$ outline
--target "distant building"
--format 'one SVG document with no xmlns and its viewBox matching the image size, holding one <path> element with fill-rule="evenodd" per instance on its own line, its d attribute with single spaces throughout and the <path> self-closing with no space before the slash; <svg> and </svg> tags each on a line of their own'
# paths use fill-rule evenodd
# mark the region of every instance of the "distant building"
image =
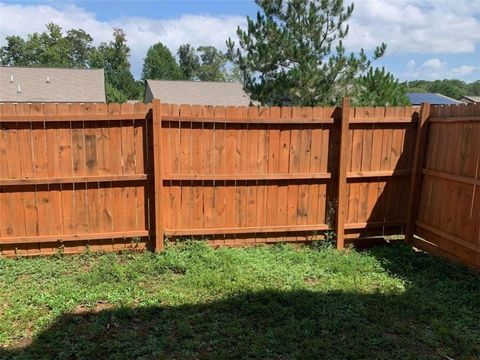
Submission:
<svg viewBox="0 0 480 360">
<path fill-rule="evenodd" d="M 407 95 L 409 98 L 412 105 L 420 105 L 423 103 L 428 103 L 432 105 L 445 105 L 460 104 L 461 102 L 441 94 L 435 93 L 408 93 Z"/>
<path fill-rule="evenodd" d="M 480 103 L 480 96 L 462 96 L 464 97 L 460 98 L 460 101 L 464 103 Z"/>
<path fill-rule="evenodd" d="M 72 103 L 86 103 L 91 102 L 102 103 L 106 102 L 105 92 L 104 69 L 76 69 L 54 68 L 14 67 L 0 67 L 0 102 L 26 103 L 45 102 Z"/>
<path fill-rule="evenodd" d="M 251 104 L 249 96 L 245 93 L 241 84 L 232 82 L 212 82 L 190 81 L 147 80 L 146 85 L 144 102 L 147 103 L 151 102 L 153 98 L 160 99 L 162 103 L 179 104 L 204 105 L 225 106 L 247 106 Z"/>
</svg>

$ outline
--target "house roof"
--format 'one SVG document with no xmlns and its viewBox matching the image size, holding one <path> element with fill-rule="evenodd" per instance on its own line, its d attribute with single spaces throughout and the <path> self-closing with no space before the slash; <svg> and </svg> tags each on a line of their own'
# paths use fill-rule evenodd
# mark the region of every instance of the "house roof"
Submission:
<svg viewBox="0 0 480 360">
<path fill-rule="evenodd" d="M 461 102 L 441 94 L 435 93 L 407 93 L 408 96 L 412 105 L 419 105 L 423 103 L 428 103 L 432 105 L 446 105 L 457 104 L 461 103 Z"/>
<path fill-rule="evenodd" d="M 0 102 L 100 102 L 105 103 L 104 69 L 80 69 L 18 67 L 0 67 Z"/>
<path fill-rule="evenodd" d="M 462 99 L 464 99 L 468 100 L 472 102 L 479 102 L 480 104 L 480 96 L 473 96 L 467 95 L 469 96 L 462 96 Z"/>
<path fill-rule="evenodd" d="M 188 81 L 147 80 L 146 86 L 149 87 L 153 97 L 159 99 L 164 103 L 202 105 L 211 105 L 226 106 L 230 105 L 237 106 L 248 106 L 251 102 L 249 97 L 244 91 L 240 83 Z"/>
</svg>

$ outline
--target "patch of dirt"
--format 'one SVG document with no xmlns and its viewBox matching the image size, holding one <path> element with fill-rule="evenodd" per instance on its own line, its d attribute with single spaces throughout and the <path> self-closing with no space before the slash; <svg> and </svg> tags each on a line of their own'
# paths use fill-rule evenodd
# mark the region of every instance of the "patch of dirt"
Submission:
<svg viewBox="0 0 480 360">
<path fill-rule="evenodd" d="M 5 347 L 5 349 L 10 349 L 8 350 L 17 349 L 22 349 L 27 347 L 31 345 L 32 343 L 32 336 L 25 336 L 27 337 L 22 337 L 22 338 L 15 341 L 15 343 L 8 347 Z M 1 349 L 1 345 L 0 347 Z"/>
<path fill-rule="evenodd" d="M 308 278 L 304 279 L 305 284 L 309 285 L 310 286 L 315 286 L 319 284 L 320 283 L 319 279 L 311 278 Z"/>
<path fill-rule="evenodd" d="M 81 315 L 89 313 L 98 313 L 104 310 L 107 310 L 113 308 L 113 305 L 103 301 L 99 301 L 92 307 L 87 307 L 84 305 L 80 305 L 75 308 L 72 312 L 72 314 L 77 315 Z"/>
</svg>

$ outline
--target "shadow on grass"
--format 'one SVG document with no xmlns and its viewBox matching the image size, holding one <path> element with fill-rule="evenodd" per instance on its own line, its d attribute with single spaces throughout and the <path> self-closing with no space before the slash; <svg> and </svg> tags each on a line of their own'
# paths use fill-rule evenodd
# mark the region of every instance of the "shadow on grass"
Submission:
<svg viewBox="0 0 480 360">
<path fill-rule="evenodd" d="M 249 358 L 270 359 L 413 359 L 477 359 L 480 354 L 480 283 L 478 275 L 463 268 L 448 264 L 405 248 L 393 253 L 379 248 L 371 250 L 387 271 L 406 280 L 407 288 L 397 293 L 383 294 L 373 290 L 371 294 L 315 291 L 315 279 L 311 284 L 311 290 L 278 291 L 271 290 L 243 293 L 215 302 L 168 307 L 163 306 L 113 309 L 100 309 L 63 315 L 56 322 L 23 348 L 0 351 L 0 358 L 5 359 L 227 359 Z"/>
</svg>

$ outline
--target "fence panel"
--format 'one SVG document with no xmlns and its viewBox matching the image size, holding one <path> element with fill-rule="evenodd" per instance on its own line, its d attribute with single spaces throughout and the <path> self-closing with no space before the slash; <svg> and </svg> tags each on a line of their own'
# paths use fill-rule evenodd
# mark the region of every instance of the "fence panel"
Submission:
<svg viewBox="0 0 480 360">
<path fill-rule="evenodd" d="M 11 256 L 17 253 L 30 255 L 52 253 L 60 248 L 65 252 L 81 252 L 88 246 L 95 250 L 118 250 L 122 248 L 144 248 L 147 244 L 161 251 L 164 236 L 201 238 L 213 245 L 237 246 L 282 241 L 305 241 L 323 237 L 329 226 L 347 239 L 402 233 L 406 222 L 406 207 L 403 203 L 409 188 L 418 113 L 415 107 L 381 108 L 352 108 L 344 119 L 347 131 L 339 132 L 343 109 L 330 107 L 270 107 L 218 107 L 160 104 L 156 99 L 153 105 L 109 104 L 4 104 L 0 106 L 1 124 L 0 153 L 0 243 L 2 254 Z M 336 203 L 342 206 L 344 231 L 335 222 Z M 345 160 L 342 190 L 339 194 L 339 159 Z M 345 156 L 340 157 L 339 143 L 345 148 Z"/>
<path fill-rule="evenodd" d="M 146 119 L 147 107 L 142 104 L 44 104 L 0 104 L 1 127 L 0 132 L 0 240 L 1 254 L 9 256 L 19 254 L 26 255 L 49 254 L 60 250 L 66 253 L 85 251 L 87 246 L 94 250 L 119 250 L 126 247 L 145 248 L 149 234 L 148 215 L 149 189 L 148 177 L 150 165 L 146 156 L 148 147 L 147 137 L 148 125 Z"/>
<path fill-rule="evenodd" d="M 322 238 L 329 225 L 333 227 L 335 206 L 338 196 L 337 191 L 340 108 L 308 108 L 208 107 L 161 104 L 161 115 L 163 130 L 163 160 L 165 231 L 168 236 L 187 236 L 203 238 L 215 245 L 241 245 L 261 242 L 310 240 L 316 237 Z M 402 232 L 406 222 L 406 208 L 397 205 L 408 192 L 417 118 L 417 107 L 352 109 L 349 127 L 347 170 L 347 216 L 345 228 L 347 238 Z"/>
<path fill-rule="evenodd" d="M 166 201 L 164 205 L 166 233 L 171 236 L 198 236 L 206 238 L 213 244 L 240 244 L 271 241 L 306 239 L 306 232 L 322 231 L 326 229 L 324 208 L 327 198 L 327 183 L 331 176 L 328 161 L 330 135 L 334 120 L 335 108 L 300 108 L 208 107 L 162 104 L 163 142 L 164 146 L 163 169 Z"/>
<path fill-rule="evenodd" d="M 416 234 L 422 238 L 413 240 L 418 246 L 432 252 L 461 261 L 473 267 L 480 267 L 480 196 L 479 192 L 480 178 L 480 106 L 473 104 L 452 106 L 436 106 L 432 107 L 429 123 L 428 142 L 424 164 L 422 172 L 423 176 L 418 217 L 416 221 Z"/>
<path fill-rule="evenodd" d="M 351 109 L 350 122 L 347 173 L 347 215 L 345 228 L 347 233 L 347 237 L 362 237 L 370 235 L 386 235 L 392 233 L 403 234 L 405 229 L 407 214 L 407 207 L 402 204 L 407 197 L 410 186 L 411 170 L 413 158 L 414 144 L 418 119 L 418 108 L 412 107 L 370 107 L 360 108 Z"/>
</svg>

